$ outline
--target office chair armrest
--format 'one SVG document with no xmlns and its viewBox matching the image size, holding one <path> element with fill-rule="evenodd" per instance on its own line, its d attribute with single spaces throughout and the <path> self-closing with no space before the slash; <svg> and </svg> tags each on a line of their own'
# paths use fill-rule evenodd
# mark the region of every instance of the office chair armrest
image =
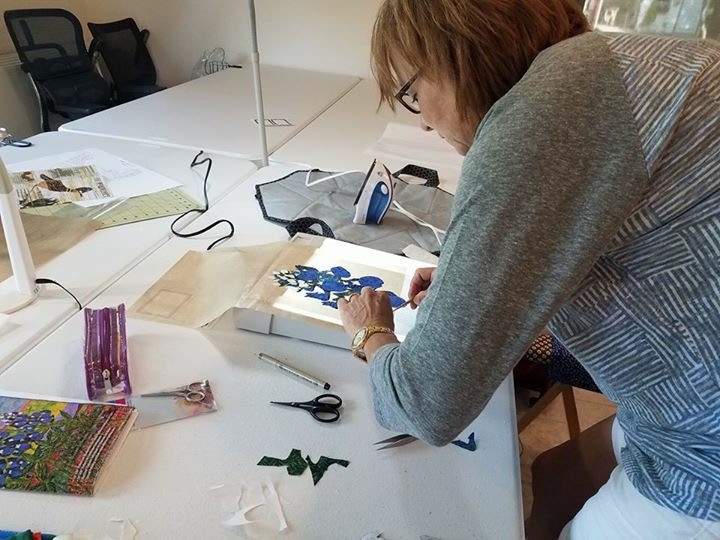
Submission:
<svg viewBox="0 0 720 540">
<path fill-rule="evenodd" d="M 103 42 L 97 38 L 93 38 L 90 44 L 88 52 L 90 57 L 93 58 L 97 54 L 102 53 Z"/>
<path fill-rule="evenodd" d="M 85 107 L 78 107 L 63 105 L 55 105 L 55 110 L 62 115 L 67 115 L 68 118 L 73 119 L 81 118 L 106 109 L 108 107 L 101 105 L 92 105 Z"/>
</svg>

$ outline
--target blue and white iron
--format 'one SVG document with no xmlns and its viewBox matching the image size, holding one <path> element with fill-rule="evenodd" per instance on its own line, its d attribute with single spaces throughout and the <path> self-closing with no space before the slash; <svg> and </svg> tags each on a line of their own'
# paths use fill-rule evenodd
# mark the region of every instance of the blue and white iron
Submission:
<svg viewBox="0 0 720 540">
<path fill-rule="evenodd" d="M 377 160 L 374 160 L 369 170 L 354 202 L 355 210 L 355 215 L 353 221 L 356 224 L 380 224 L 389 210 L 393 201 L 394 191 L 394 184 L 392 175 L 386 166 L 382 165 L 382 170 L 375 171 Z"/>
</svg>

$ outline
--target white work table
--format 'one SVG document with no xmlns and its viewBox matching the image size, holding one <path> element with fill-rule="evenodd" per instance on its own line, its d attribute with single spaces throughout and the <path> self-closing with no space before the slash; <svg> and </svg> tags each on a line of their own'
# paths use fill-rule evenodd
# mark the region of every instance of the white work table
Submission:
<svg viewBox="0 0 720 540">
<path fill-rule="evenodd" d="M 61 125 L 60 131 L 155 143 L 170 146 L 210 151 L 216 154 L 255 159 L 259 156 L 258 134 L 252 70 L 248 68 L 236 69 L 231 68 L 206 77 L 202 77 L 134 101 Z M 268 151 L 272 152 L 300 131 L 360 81 L 355 77 L 264 65 L 261 69 L 266 119 L 285 119 L 293 125 L 267 127 Z"/>
<path fill-rule="evenodd" d="M 176 215 L 96 231 L 72 248 L 37 269 L 38 277 L 54 279 L 73 292 L 83 305 L 90 301 L 123 274 L 171 237 L 170 224 Z M 3 160 L 9 164 L 60 153 L 91 148 L 100 149 L 164 175 L 183 184 L 184 190 L 196 200 L 202 203 L 202 183 L 205 165 L 191 170 L 189 166 L 195 154 L 193 150 L 162 147 L 157 145 L 56 132 L 38 135 L 29 139 L 35 145 L 29 148 L 3 147 L 0 151 Z M 11 315 L 10 321 L 0 328 L 0 371 L 24 354 L 78 310 L 77 305 L 65 292 L 55 286 L 44 286 L 37 301 L 30 306 Z M 253 162 L 209 154 L 213 159 L 213 167 L 209 182 L 209 197 L 212 203 L 216 202 L 256 170 Z M 12 277 L 1 283 L 0 287 L 11 287 L 14 283 Z M 183 222 L 184 230 L 192 230 L 194 225 Z"/>
<path fill-rule="evenodd" d="M 392 436 L 375 422 L 369 395 L 366 366 L 347 351 L 290 339 L 236 331 L 226 319 L 208 333 L 129 318 L 128 325 L 130 372 L 135 394 L 209 378 L 219 407 L 217 412 L 131 433 L 99 492 L 92 499 L 0 491 L 0 528 L 32 528 L 57 533 L 76 531 L 105 532 L 110 518 L 130 519 L 138 530 L 138 538 L 234 538 L 237 534 L 222 528 L 221 520 L 227 518 L 208 490 L 212 486 L 263 478 L 273 479 L 291 530 L 281 537 L 304 539 L 358 539 L 375 530 L 388 540 L 417 539 L 423 534 L 447 540 L 484 538 L 520 539 L 523 535 L 516 422 L 511 379 L 506 379 L 479 418 L 462 435 L 475 431 L 478 448 L 474 453 L 456 447 L 432 448 L 418 442 L 393 450 L 375 452 L 371 443 Z M 74 398 L 85 398 L 82 352 L 83 318 L 78 313 L 0 377 L 0 391 L 28 392 Z M 195 226 L 225 217 L 235 222 L 236 236 L 221 247 L 255 244 L 285 239 L 283 228 L 263 221 L 254 194 L 254 184 L 287 175 L 289 169 L 277 166 L 262 170 L 234 190 Z M 217 235 L 209 234 L 202 240 L 171 240 L 121 278 L 91 303 L 95 308 L 132 303 L 189 249 L 203 250 Z M 299 367 L 329 381 L 345 402 L 339 424 L 321 425 L 303 411 L 273 407 L 268 401 L 309 400 L 321 392 L 257 361 L 253 354 L 261 351 L 289 359 Z M 347 469 L 333 465 L 315 487 L 308 471 L 301 477 L 289 477 L 284 468 L 255 466 L 263 456 L 286 458 L 294 447 L 315 460 L 322 455 L 351 461 Z"/>
<path fill-rule="evenodd" d="M 412 114 L 399 104 L 394 112 L 385 104 L 378 112 L 379 96 L 376 81 L 368 79 L 364 79 L 339 100 L 320 117 L 295 137 L 283 145 L 273 153 L 273 160 L 284 162 L 310 163 L 315 167 L 328 171 L 359 170 L 367 170 L 373 157 L 363 152 L 379 139 L 383 133 L 388 122 L 393 122 L 420 126 L 420 116 Z"/>
</svg>

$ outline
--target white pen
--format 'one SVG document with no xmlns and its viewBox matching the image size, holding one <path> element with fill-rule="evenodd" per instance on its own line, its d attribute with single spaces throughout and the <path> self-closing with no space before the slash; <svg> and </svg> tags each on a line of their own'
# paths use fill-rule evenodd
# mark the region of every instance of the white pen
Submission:
<svg viewBox="0 0 720 540">
<path fill-rule="evenodd" d="M 314 377 L 283 362 L 275 358 L 264 353 L 258 353 L 257 355 L 259 359 L 280 369 L 283 371 L 317 386 L 321 386 L 324 390 L 328 390 L 332 387 L 330 384 Z"/>
</svg>

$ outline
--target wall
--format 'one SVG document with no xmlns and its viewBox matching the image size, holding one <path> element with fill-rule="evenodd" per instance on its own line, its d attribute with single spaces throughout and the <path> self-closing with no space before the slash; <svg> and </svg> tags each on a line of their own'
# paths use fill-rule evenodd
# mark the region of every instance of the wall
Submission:
<svg viewBox="0 0 720 540">
<path fill-rule="evenodd" d="M 363 76 L 370 76 L 369 53 L 370 35 L 376 12 L 382 0 L 256 0 L 261 59 L 265 63 Z M 221 46 L 225 48 L 230 62 L 245 62 L 249 49 L 247 3 L 241 0 L 78 0 L 84 3 L 84 13 L 87 21 L 102 22 L 133 16 L 141 28 L 148 28 L 151 33 L 149 46 L 163 84 L 174 85 L 188 80 L 193 66 L 205 49 Z"/>
<path fill-rule="evenodd" d="M 382 0 L 262 0 L 257 3 L 259 33 L 261 42 L 261 58 L 269 63 L 366 77 L 370 77 L 370 39 L 375 17 Z"/>
<path fill-rule="evenodd" d="M 246 63 L 249 47 L 247 4 L 242 0 L 0 0 L 0 13 L 12 8 L 59 7 L 72 11 L 82 22 L 87 34 L 86 22 L 103 22 L 133 17 L 141 28 L 148 28 L 151 32 L 149 47 L 158 70 L 161 84 L 170 86 L 189 80 L 193 66 L 205 49 L 221 46 L 225 48 L 231 62 Z M 370 36 L 376 12 L 382 0 L 256 0 L 261 59 L 264 63 L 370 77 L 369 59 Z M 15 71 L 0 71 L 0 125 L 20 136 L 28 136 L 37 132 L 37 104 L 27 81 Z M 3 22 L 0 26 L 0 54 L 14 50 Z"/>
</svg>

